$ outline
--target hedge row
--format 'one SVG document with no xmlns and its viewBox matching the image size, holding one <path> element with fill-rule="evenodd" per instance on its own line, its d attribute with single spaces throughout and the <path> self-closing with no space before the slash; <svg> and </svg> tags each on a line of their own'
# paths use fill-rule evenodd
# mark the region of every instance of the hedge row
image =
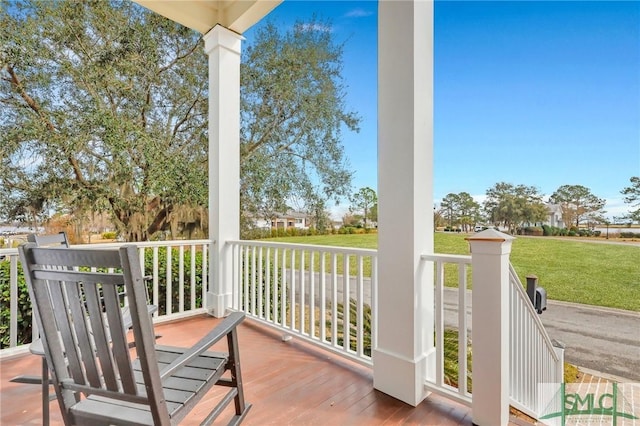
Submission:
<svg viewBox="0 0 640 426">
<path fill-rule="evenodd" d="M 17 345 L 31 343 L 32 326 L 31 321 L 32 309 L 25 280 L 23 275 L 22 266 L 18 263 Z M 10 263 L 7 259 L 0 262 L 0 349 L 9 347 L 10 341 Z M 167 279 L 166 267 L 167 259 L 166 248 L 162 247 L 158 249 L 158 311 L 160 315 L 167 313 L 166 298 Z M 179 312 L 179 254 L 178 250 L 172 250 L 171 267 L 171 276 L 172 286 L 171 290 L 172 312 Z M 191 251 L 184 251 L 184 310 L 190 309 L 191 297 L 191 276 L 190 271 Z M 202 252 L 198 251 L 195 254 L 195 284 L 196 308 L 202 307 Z M 145 250 L 145 273 L 149 275 L 153 270 L 153 251 Z M 153 294 L 153 284 L 151 280 L 148 284 L 148 292 L 150 299 Z"/>
<path fill-rule="evenodd" d="M 620 237 L 625 238 L 640 238 L 640 233 L 628 232 L 620 232 Z"/>
</svg>

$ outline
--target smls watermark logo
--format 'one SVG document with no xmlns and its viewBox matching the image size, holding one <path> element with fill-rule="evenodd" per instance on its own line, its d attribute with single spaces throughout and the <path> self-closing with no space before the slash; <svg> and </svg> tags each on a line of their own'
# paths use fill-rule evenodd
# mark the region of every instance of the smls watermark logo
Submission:
<svg viewBox="0 0 640 426">
<path fill-rule="evenodd" d="M 544 408 L 540 420 L 549 425 L 564 425 L 633 426 L 640 426 L 640 384 L 630 383 L 599 382 L 584 384 L 542 384 L 539 389 L 539 396 Z"/>
</svg>

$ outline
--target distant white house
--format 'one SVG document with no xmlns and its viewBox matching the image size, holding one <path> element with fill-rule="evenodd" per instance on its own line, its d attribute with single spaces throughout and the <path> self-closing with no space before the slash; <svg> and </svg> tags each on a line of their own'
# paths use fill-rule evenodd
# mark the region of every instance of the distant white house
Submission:
<svg viewBox="0 0 640 426">
<path fill-rule="evenodd" d="M 547 207 L 548 213 L 547 220 L 543 222 L 543 224 L 559 228 L 566 228 L 562 215 L 562 208 L 560 204 L 547 203 Z"/>
<path fill-rule="evenodd" d="M 254 218 L 254 225 L 256 228 L 265 229 L 277 228 L 283 229 L 292 228 L 303 229 L 307 229 L 311 226 L 312 220 L 311 216 L 307 215 L 306 213 L 293 211 L 291 210 L 285 213 L 275 213 L 271 219 L 258 218 Z"/>
<path fill-rule="evenodd" d="M 11 225 L 0 225 L 0 235 L 6 235 L 4 236 L 13 235 L 18 235 L 43 232 L 45 228 L 39 227 L 35 230 L 31 227 L 26 227 Z"/>
</svg>

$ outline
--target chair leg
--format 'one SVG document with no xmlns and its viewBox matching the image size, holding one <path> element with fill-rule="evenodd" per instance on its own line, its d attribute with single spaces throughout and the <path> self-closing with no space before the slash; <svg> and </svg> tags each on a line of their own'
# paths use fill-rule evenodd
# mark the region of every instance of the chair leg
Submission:
<svg viewBox="0 0 640 426">
<path fill-rule="evenodd" d="M 42 418 L 43 426 L 49 426 L 49 388 L 49 371 L 46 359 L 43 355 L 42 360 Z"/>
<path fill-rule="evenodd" d="M 49 396 L 49 385 L 50 385 L 48 365 L 45 357 L 41 355 L 41 374 L 39 378 L 38 376 L 24 375 L 15 377 L 9 380 L 11 382 L 26 384 L 41 384 L 42 414 L 42 422 L 43 426 L 48 426 L 50 418 L 49 413 L 49 404 L 51 400 L 55 399 L 54 395 Z"/>
<path fill-rule="evenodd" d="M 232 385 L 236 387 L 237 391 L 237 394 L 234 399 L 236 415 L 244 417 L 247 409 L 244 398 L 243 385 L 241 373 L 239 354 L 239 347 L 237 337 L 237 330 L 233 329 L 230 333 L 227 334 L 227 339 L 229 347 L 229 363 L 231 367 L 231 377 Z"/>
</svg>

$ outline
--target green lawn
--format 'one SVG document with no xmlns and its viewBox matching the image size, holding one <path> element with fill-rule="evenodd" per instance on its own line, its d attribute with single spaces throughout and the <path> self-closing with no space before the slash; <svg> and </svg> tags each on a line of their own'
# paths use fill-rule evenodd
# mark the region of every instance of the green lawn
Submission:
<svg viewBox="0 0 640 426">
<path fill-rule="evenodd" d="M 513 242 L 511 261 L 523 283 L 527 274 L 535 274 L 539 279 L 539 285 L 545 288 L 550 299 L 631 310 L 640 312 L 640 246 L 615 245 L 556 239 L 519 237 Z M 275 238 L 270 240 L 292 243 L 367 248 L 377 248 L 377 234 L 353 234 L 304 237 Z M 436 253 L 459 254 L 470 254 L 465 234 L 435 233 L 435 249 Z"/>
</svg>

